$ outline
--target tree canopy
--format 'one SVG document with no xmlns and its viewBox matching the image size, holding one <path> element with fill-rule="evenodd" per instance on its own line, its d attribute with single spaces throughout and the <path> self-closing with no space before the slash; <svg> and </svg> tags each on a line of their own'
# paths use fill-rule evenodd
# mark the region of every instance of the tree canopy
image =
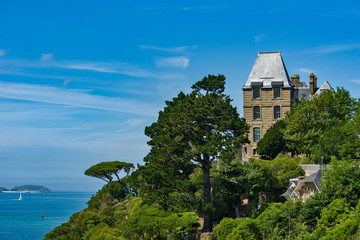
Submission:
<svg viewBox="0 0 360 240">
<path fill-rule="evenodd" d="M 131 163 L 122 162 L 118 161 L 111 161 L 109 162 L 102 162 L 92 166 L 88 169 L 86 170 L 84 174 L 88 176 L 99 178 L 107 182 L 111 182 L 113 179 L 113 175 L 115 175 L 116 176 L 118 181 L 120 180 L 119 175 L 118 175 L 120 171 L 124 170 L 127 176 L 134 167 L 135 166 Z"/>
<path fill-rule="evenodd" d="M 223 93 L 225 81 L 225 77 L 221 75 L 216 76 L 210 75 L 191 86 L 195 90 L 188 94 L 181 92 L 171 101 L 166 101 L 166 106 L 163 111 L 159 112 L 158 120 L 145 129 L 145 134 L 151 139 L 148 143 L 151 147 L 150 153 L 144 160 L 146 163 L 146 168 L 151 168 L 155 169 L 154 163 L 160 176 L 173 175 L 177 179 L 182 180 L 177 188 L 167 190 L 183 192 L 185 188 L 187 181 L 185 181 L 195 168 L 200 168 L 202 172 L 202 189 L 203 197 L 202 202 L 199 206 L 204 217 L 204 230 L 208 232 L 212 227 L 211 212 L 212 201 L 211 190 L 210 171 L 215 160 L 222 160 L 224 161 L 235 158 L 235 153 L 243 143 L 248 142 L 247 136 L 248 126 L 243 118 L 240 118 L 236 108 L 231 105 L 231 99 Z M 145 181 L 153 186 L 153 190 L 164 192 L 164 188 L 157 188 L 155 179 L 150 179 L 144 175 Z M 153 194 L 157 191 L 152 191 L 147 194 Z"/>
<path fill-rule="evenodd" d="M 285 129 L 286 125 L 285 120 L 283 119 L 278 121 L 267 130 L 263 138 L 259 139 L 261 140 L 257 143 L 257 151 L 261 157 L 261 158 L 266 159 L 274 159 L 279 153 L 287 151 L 286 142 L 284 138 L 283 130 Z"/>
<path fill-rule="evenodd" d="M 286 125 L 284 129 L 284 137 L 287 143 L 288 149 L 294 149 L 300 153 L 304 153 L 314 158 L 319 163 L 322 156 L 326 162 L 330 161 L 331 156 L 335 156 L 339 158 L 348 157 L 355 157 L 359 145 L 359 138 L 355 131 L 356 127 L 353 120 L 356 115 L 357 105 L 357 101 L 350 97 L 349 92 L 342 88 L 339 88 L 335 91 L 331 90 L 325 91 L 320 94 L 313 95 L 311 99 L 298 102 L 287 114 L 284 120 Z"/>
</svg>

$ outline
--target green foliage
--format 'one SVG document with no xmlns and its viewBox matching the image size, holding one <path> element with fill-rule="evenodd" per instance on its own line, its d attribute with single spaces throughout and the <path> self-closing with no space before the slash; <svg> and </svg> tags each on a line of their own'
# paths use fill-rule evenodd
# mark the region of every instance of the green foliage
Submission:
<svg viewBox="0 0 360 240">
<path fill-rule="evenodd" d="M 179 192 L 191 202 L 194 198 L 194 188 L 188 177 L 196 168 L 200 168 L 203 176 L 202 189 L 202 206 L 198 204 L 194 206 L 199 206 L 204 217 L 204 230 L 210 230 L 212 226 L 211 219 L 211 212 L 206 212 L 212 201 L 211 193 L 210 170 L 215 160 L 231 160 L 235 158 L 235 153 L 243 143 L 248 142 L 247 137 L 248 126 L 244 119 L 240 118 L 236 108 L 231 105 L 231 99 L 223 94 L 225 79 L 223 75 L 215 76 L 209 76 L 194 84 L 192 93 L 188 94 L 180 93 L 171 101 L 167 101 L 164 110 L 159 112 L 158 120 L 150 126 L 145 128 L 145 134 L 151 139 L 148 143 L 151 147 L 150 154 L 143 160 L 147 163 L 142 170 L 151 174 L 139 174 L 143 182 L 140 186 L 140 193 L 151 199 L 168 198 L 172 192 Z M 157 176 L 167 182 L 157 180 Z M 161 205 L 167 201 L 158 201 Z M 166 209 L 169 206 L 162 206 Z"/>
<path fill-rule="evenodd" d="M 274 159 L 279 153 L 287 151 L 286 142 L 284 138 L 283 130 L 284 130 L 286 126 L 286 122 L 283 119 L 278 121 L 267 130 L 263 138 L 262 137 L 258 143 L 257 142 L 257 147 L 256 149 L 260 156 L 264 159 Z"/>
<path fill-rule="evenodd" d="M 328 227 L 326 228 L 332 227 L 342 222 L 346 219 L 349 214 L 350 210 L 350 204 L 346 202 L 346 199 L 336 199 L 333 201 L 321 211 L 321 219 L 317 223 L 321 226 Z"/>
<path fill-rule="evenodd" d="M 9 190 L 12 191 L 33 191 L 46 192 L 50 192 L 50 189 L 43 186 L 35 185 L 24 185 L 22 186 L 16 186 L 13 188 Z"/>
<path fill-rule="evenodd" d="M 99 178 L 107 182 L 111 182 L 113 178 L 112 175 L 115 175 L 117 178 L 119 182 L 120 180 L 118 173 L 122 170 L 124 170 L 127 176 L 134 167 L 132 163 L 121 162 L 117 161 L 112 161 L 110 162 L 102 162 L 92 166 L 88 169 L 85 171 L 85 175 L 93 177 Z"/>
<path fill-rule="evenodd" d="M 257 204 L 258 200 L 258 193 L 261 192 L 266 195 L 269 200 L 278 200 L 278 201 L 282 199 L 281 194 L 287 190 L 288 184 L 289 179 L 295 177 L 304 175 L 304 170 L 289 156 L 285 156 L 283 155 L 271 161 L 267 161 L 258 159 L 254 159 L 244 166 L 248 169 L 247 176 L 249 178 L 248 182 L 250 183 L 249 200 Z"/>
<path fill-rule="evenodd" d="M 333 199 L 338 198 L 346 198 L 349 203 L 353 206 L 357 204 L 360 197 L 360 167 L 358 163 L 347 161 L 341 161 L 334 158 L 331 162 L 329 170 L 325 174 L 326 181 L 325 184 L 326 188 L 325 189 Z"/>
<path fill-rule="evenodd" d="M 257 221 L 249 218 L 245 218 L 247 219 L 242 219 L 239 224 L 235 227 L 231 233 L 227 238 L 227 239 L 232 240 L 242 240 L 240 239 L 247 240 L 252 240 L 261 239 L 259 229 L 257 225 Z"/>
<path fill-rule="evenodd" d="M 331 156 L 344 157 L 351 156 L 355 156 L 357 152 L 357 147 L 359 143 L 358 135 L 354 134 L 352 121 L 356 107 L 357 101 L 350 97 L 350 93 L 342 88 L 338 88 L 337 91 L 326 91 L 321 94 L 313 95 L 312 98 L 306 101 L 300 101 L 297 105 L 292 107 L 290 112 L 288 112 L 284 120 L 286 124 L 284 132 L 284 138 L 286 139 L 288 148 L 297 150 L 298 152 L 305 153 L 309 156 L 313 154 L 316 162 L 320 162 L 322 156 L 325 163 L 329 162 Z"/>
<path fill-rule="evenodd" d="M 259 229 L 263 239 L 278 239 L 284 238 L 288 235 L 289 231 L 289 227 L 291 228 L 297 222 L 296 218 L 301 208 L 301 202 L 291 202 L 289 201 L 284 204 L 273 204 L 269 206 L 267 210 L 260 214 L 258 218 L 256 219 L 259 225 Z M 289 225 L 289 217 L 290 218 L 290 227 Z"/>
<path fill-rule="evenodd" d="M 105 240 L 103 239 L 110 240 L 118 240 L 121 233 L 122 232 L 118 229 L 109 227 L 106 223 L 100 223 L 100 224 L 94 227 L 87 232 L 83 239 L 86 240 Z"/>
<path fill-rule="evenodd" d="M 124 182 L 120 181 L 121 182 L 110 182 L 104 186 L 103 187 L 102 189 L 97 192 L 97 194 L 92 196 L 88 203 L 88 208 L 91 209 L 100 209 L 101 205 L 104 205 L 109 206 L 114 204 L 115 202 L 123 200 L 128 195 L 132 193 L 132 192 L 128 185 Z"/>
<path fill-rule="evenodd" d="M 142 206 L 142 207 L 133 213 L 124 223 L 126 230 L 122 233 L 125 238 L 130 239 L 167 239 L 167 236 L 174 230 L 176 222 L 178 218 L 176 214 L 169 215 L 166 211 L 153 207 Z"/>
<path fill-rule="evenodd" d="M 260 235 L 259 230 L 257 226 L 257 222 L 255 220 L 251 219 L 245 219 L 239 218 L 233 219 L 229 218 L 225 218 L 214 228 L 214 232 L 219 240 L 242 239 L 259 239 L 258 236 Z"/>
<path fill-rule="evenodd" d="M 213 75 L 209 75 L 196 83 L 195 83 L 192 87 L 193 90 L 199 93 L 202 90 L 206 91 L 206 94 L 210 92 L 214 93 L 219 94 L 223 93 L 225 89 L 225 76 L 220 74 L 217 76 Z"/>
<path fill-rule="evenodd" d="M 306 156 L 303 156 L 300 161 L 299 164 L 310 164 L 310 158 Z"/>
<path fill-rule="evenodd" d="M 214 232 L 219 240 L 226 240 L 228 235 L 229 236 L 232 233 L 233 229 L 242 221 L 244 221 L 240 218 L 233 219 L 231 218 L 225 218 L 214 228 Z"/>
<path fill-rule="evenodd" d="M 314 230 L 316 228 L 317 222 L 320 218 L 320 216 L 322 209 L 328 205 L 331 201 L 331 200 L 327 194 L 323 191 L 321 191 L 310 198 L 305 202 L 300 212 L 304 220 L 310 231 Z"/>
</svg>

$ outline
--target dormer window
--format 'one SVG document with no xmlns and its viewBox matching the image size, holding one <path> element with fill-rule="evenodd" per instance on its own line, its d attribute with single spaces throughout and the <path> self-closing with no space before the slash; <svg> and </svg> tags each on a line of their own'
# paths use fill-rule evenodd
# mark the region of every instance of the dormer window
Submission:
<svg viewBox="0 0 360 240">
<path fill-rule="evenodd" d="M 273 98 L 276 99 L 280 98 L 280 87 L 274 87 L 273 90 Z"/>
<path fill-rule="evenodd" d="M 260 88 L 259 87 L 255 87 L 251 90 L 253 90 L 253 99 L 260 99 Z"/>
</svg>

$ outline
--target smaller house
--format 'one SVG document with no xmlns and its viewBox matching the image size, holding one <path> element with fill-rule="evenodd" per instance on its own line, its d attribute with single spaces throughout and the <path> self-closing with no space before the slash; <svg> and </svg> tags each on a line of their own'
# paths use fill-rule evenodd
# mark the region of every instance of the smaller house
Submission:
<svg viewBox="0 0 360 240">
<path fill-rule="evenodd" d="M 309 197 L 314 195 L 316 193 L 321 190 L 321 179 L 323 175 L 323 170 L 319 170 L 307 177 L 302 177 L 294 178 L 289 180 L 289 188 L 284 194 L 280 195 L 284 197 L 288 200 L 296 201 L 298 199 L 302 199 L 302 201 L 306 201 Z"/>
</svg>

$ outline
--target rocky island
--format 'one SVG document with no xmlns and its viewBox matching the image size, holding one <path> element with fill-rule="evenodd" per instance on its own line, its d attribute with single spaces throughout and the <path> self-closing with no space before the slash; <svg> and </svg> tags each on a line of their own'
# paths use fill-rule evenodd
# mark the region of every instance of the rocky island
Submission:
<svg viewBox="0 0 360 240">
<path fill-rule="evenodd" d="M 0 192 L 7 193 L 17 193 L 22 192 L 22 193 L 26 192 L 33 193 L 47 193 L 52 191 L 50 189 L 43 186 L 37 185 L 24 185 L 22 186 L 16 186 L 12 188 L 9 190 L 3 187 L 0 187 Z"/>
</svg>

